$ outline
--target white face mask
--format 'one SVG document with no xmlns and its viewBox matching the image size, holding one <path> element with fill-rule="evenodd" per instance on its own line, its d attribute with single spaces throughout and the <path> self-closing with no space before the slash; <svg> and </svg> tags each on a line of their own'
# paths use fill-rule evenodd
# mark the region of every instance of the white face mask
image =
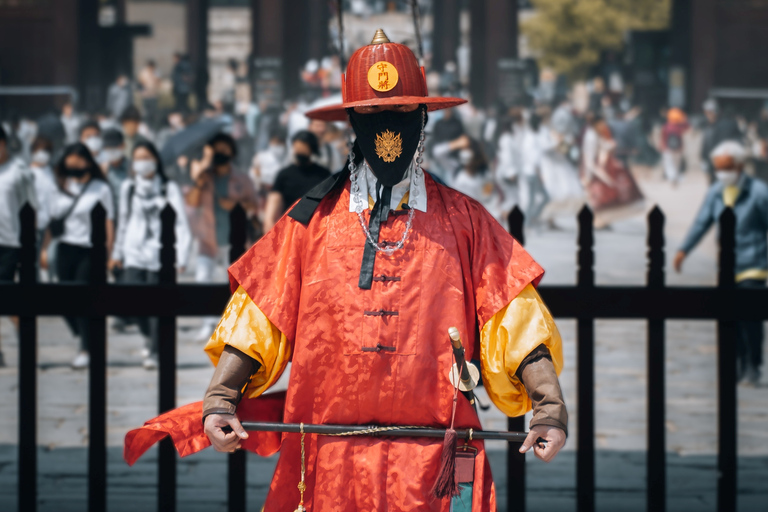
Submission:
<svg viewBox="0 0 768 512">
<path fill-rule="evenodd" d="M 115 148 L 111 148 L 109 149 L 105 149 L 101 152 L 100 156 L 103 161 L 111 163 L 118 161 L 123 157 L 123 150 Z"/>
<path fill-rule="evenodd" d="M 279 145 L 269 146 L 269 150 L 272 154 L 277 160 L 281 161 L 285 158 L 286 152 L 286 147 L 284 146 Z"/>
<path fill-rule="evenodd" d="M 50 163 L 51 155 L 48 151 L 44 150 L 38 150 L 33 153 L 32 158 L 32 162 L 41 166 L 45 166 Z"/>
<path fill-rule="evenodd" d="M 137 160 L 133 162 L 132 168 L 134 172 L 138 177 L 145 178 L 151 175 L 156 172 L 157 166 L 155 160 Z"/>
<path fill-rule="evenodd" d="M 716 171 L 716 179 L 726 187 L 736 185 L 740 176 L 740 173 L 736 171 Z"/>
<path fill-rule="evenodd" d="M 84 143 L 93 154 L 99 153 L 103 147 L 103 141 L 101 137 L 97 136 L 91 136 L 84 141 Z"/>
<path fill-rule="evenodd" d="M 474 156 L 473 150 L 469 149 L 464 149 L 459 152 L 458 156 L 460 164 L 465 166 L 469 164 L 472 160 Z"/>
</svg>

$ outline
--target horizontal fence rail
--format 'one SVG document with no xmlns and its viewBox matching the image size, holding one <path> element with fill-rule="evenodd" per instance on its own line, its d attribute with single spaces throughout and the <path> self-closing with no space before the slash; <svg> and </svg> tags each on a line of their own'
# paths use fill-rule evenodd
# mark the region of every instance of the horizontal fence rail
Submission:
<svg viewBox="0 0 768 512">
<path fill-rule="evenodd" d="M 594 268 L 594 234 L 592 213 L 586 206 L 578 215 L 577 285 L 571 286 L 540 286 L 540 292 L 555 317 L 577 319 L 577 384 L 578 404 L 577 475 L 577 510 L 589 512 L 595 509 L 594 322 L 596 318 L 648 319 L 648 409 L 647 500 L 649 511 L 666 511 L 665 383 L 664 376 L 664 322 L 668 319 L 718 320 L 718 510 L 724 512 L 736 509 L 736 321 L 768 319 L 768 289 L 736 289 L 734 282 L 735 217 L 729 208 L 720 219 L 720 250 L 719 281 L 716 287 L 666 287 L 664 275 L 664 214 L 655 207 L 648 216 L 648 270 L 646 286 L 596 286 Z M 181 316 L 204 316 L 221 314 L 230 296 L 228 284 L 178 284 L 176 280 L 174 238 L 175 213 L 169 205 L 162 211 L 161 268 L 158 285 L 109 284 L 106 279 L 105 212 L 100 204 L 92 210 L 92 272 L 88 283 L 46 284 L 36 282 L 35 212 L 28 204 L 20 211 L 22 252 L 19 283 L 0 284 L 0 315 L 19 315 L 19 425 L 19 461 L 18 502 L 20 511 L 34 511 L 37 507 L 37 341 L 36 318 L 40 316 L 88 316 L 91 339 L 91 364 L 89 370 L 89 423 L 88 490 L 89 510 L 106 510 L 106 316 L 158 316 L 160 333 L 158 384 L 160 413 L 176 407 L 176 317 Z M 176 454 L 169 440 L 161 443 L 158 461 L 158 510 L 176 511 Z M 525 511 L 525 458 L 512 448 L 507 456 L 508 511 Z M 230 512 L 246 510 L 246 453 L 240 452 L 228 456 L 228 495 Z M 238 204 L 231 212 L 230 262 L 236 259 L 246 250 L 246 213 Z M 523 243 L 523 214 L 516 208 L 509 216 L 510 232 Z M 523 418 L 509 418 L 509 430 L 524 430 Z"/>
</svg>

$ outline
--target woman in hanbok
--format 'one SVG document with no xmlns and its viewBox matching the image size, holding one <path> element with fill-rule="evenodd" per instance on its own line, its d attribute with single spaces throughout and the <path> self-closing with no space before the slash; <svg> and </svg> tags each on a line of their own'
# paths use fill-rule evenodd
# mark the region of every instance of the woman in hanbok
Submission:
<svg viewBox="0 0 768 512">
<path fill-rule="evenodd" d="M 596 117 L 591 122 L 584 135 L 582 146 L 582 181 L 585 187 L 589 204 L 594 213 L 594 225 L 598 228 L 606 228 L 616 221 L 636 214 L 642 211 L 644 206 L 643 196 L 629 170 L 615 155 L 616 144 L 608 125 L 601 117 Z"/>
<path fill-rule="evenodd" d="M 541 127 L 538 132 L 538 137 L 541 154 L 539 165 L 541 180 L 550 199 L 540 217 L 541 221 L 546 223 L 550 229 L 558 229 L 555 220 L 559 217 L 574 217 L 584 204 L 586 199 L 577 168 L 568 157 L 568 153 L 571 149 L 570 134 L 559 132 L 556 126 L 551 125 L 545 116 Z"/>
</svg>

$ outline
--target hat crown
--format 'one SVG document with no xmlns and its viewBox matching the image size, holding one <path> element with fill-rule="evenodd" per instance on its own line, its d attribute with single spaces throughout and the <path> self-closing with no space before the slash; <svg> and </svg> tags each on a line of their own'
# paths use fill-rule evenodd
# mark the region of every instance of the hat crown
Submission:
<svg viewBox="0 0 768 512">
<path fill-rule="evenodd" d="M 376 32 L 370 44 L 372 45 L 377 44 L 389 43 L 391 42 L 384 32 L 382 28 L 376 30 Z"/>
<path fill-rule="evenodd" d="M 344 103 L 407 96 L 427 97 L 426 81 L 424 73 L 412 51 L 405 45 L 390 42 L 383 30 L 378 28 L 370 45 L 363 46 L 354 53 L 349 60 L 342 90 Z M 382 73 L 380 82 L 375 66 L 382 66 Z M 384 84 L 387 79 L 388 83 Z"/>
</svg>

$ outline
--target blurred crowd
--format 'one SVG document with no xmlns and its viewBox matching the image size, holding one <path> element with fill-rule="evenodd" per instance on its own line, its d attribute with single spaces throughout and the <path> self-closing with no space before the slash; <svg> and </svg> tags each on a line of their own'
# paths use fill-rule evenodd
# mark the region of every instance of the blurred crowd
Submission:
<svg viewBox="0 0 768 512">
<path fill-rule="evenodd" d="M 61 110 L 32 120 L 16 115 L 4 121 L 0 134 L 0 281 L 13 281 L 19 265 L 19 208 L 29 202 L 37 213 L 40 279 L 49 282 L 86 281 L 90 272 L 91 210 L 100 202 L 107 212 L 107 245 L 111 280 L 123 283 L 154 283 L 159 279 L 160 213 L 169 203 L 176 212 L 177 267 L 187 279 L 202 283 L 225 281 L 230 237 L 230 211 L 239 203 L 247 213 L 249 243 L 260 239 L 296 200 L 322 180 L 344 168 L 352 135 L 347 123 L 328 123 L 304 117 L 307 110 L 340 101 L 338 59 L 308 62 L 301 73 L 305 94 L 282 103 L 239 101 L 235 90 L 241 78 L 237 61 L 230 63 L 223 91 L 211 102 L 193 100 L 194 81 L 188 59 L 179 53 L 169 78 L 174 102 L 170 108 L 158 100 L 163 85 L 154 62 L 149 60 L 133 82 L 125 75 L 118 76 L 108 92 L 101 112 L 79 112 L 74 104 L 66 103 Z M 471 104 L 429 114 L 425 167 L 435 179 L 476 199 L 504 226 L 515 206 L 524 213 L 526 224 L 538 230 L 558 229 L 557 218 L 574 216 L 585 202 L 594 211 L 596 227 L 608 229 L 615 220 L 644 211 L 643 196 L 629 168 L 637 164 L 659 169 L 672 186 L 678 186 L 689 165 L 691 128 L 702 134 L 700 161 L 714 181 L 716 174 L 708 155 L 722 141 L 737 140 L 749 148 L 751 164 L 757 177 L 768 177 L 768 105 L 752 122 L 721 111 L 714 100 L 707 100 L 696 122 L 676 108 L 648 114 L 605 91 L 597 84 L 591 88 L 587 109 L 578 110 L 567 96 L 510 107 L 501 103 L 482 110 Z M 111 327 L 120 331 L 135 323 L 145 338 L 144 364 L 149 370 L 157 365 L 157 320 L 117 318 Z M 89 366 L 86 318 L 67 318 L 67 322 L 81 343 L 73 367 Z M 448 93 L 461 93 L 453 68 L 447 65 L 437 87 Z M 205 320 L 197 338 L 206 341 L 216 325 L 214 317 Z"/>
</svg>

